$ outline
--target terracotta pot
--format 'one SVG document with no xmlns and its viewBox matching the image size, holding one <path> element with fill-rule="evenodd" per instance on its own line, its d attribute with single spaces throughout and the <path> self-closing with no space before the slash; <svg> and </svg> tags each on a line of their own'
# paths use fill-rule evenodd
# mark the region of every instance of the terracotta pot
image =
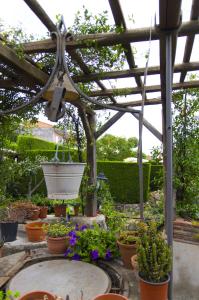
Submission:
<svg viewBox="0 0 199 300">
<path fill-rule="evenodd" d="M 129 245 L 125 244 L 121 244 L 118 240 L 117 243 L 119 247 L 120 252 L 123 262 L 124 266 L 129 269 L 133 268 L 132 267 L 131 262 L 131 257 L 136 254 L 136 244 Z"/>
<path fill-rule="evenodd" d="M 48 237 L 47 240 L 48 249 L 51 254 L 64 254 L 67 249 L 67 248 L 69 245 L 69 237 L 65 237 L 67 236 L 63 237 L 58 237 L 56 238 Z"/>
<path fill-rule="evenodd" d="M 48 207 L 46 206 L 41 206 L 40 209 L 39 218 L 43 219 L 47 217 L 48 209 Z"/>
<path fill-rule="evenodd" d="M 140 300 L 167 300 L 168 287 L 169 277 L 165 282 L 157 283 L 147 282 L 140 277 L 139 276 L 140 294 Z"/>
<path fill-rule="evenodd" d="M 136 271 L 138 271 L 138 264 L 137 259 L 137 255 L 136 254 L 131 257 L 131 261 L 132 269 Z"/>
<path fill-rule="evenodd" d="M 66 217 L 66 205 L 62 204 L 63 205 L 55 205 L 54 207 L 55 217 Z"/>
<path fill-rule="evenodd" d="M 28 239 L 31 242 L 41 242 L 41 241 L 45 240 L 45 233 L 42 227 L 44 224 L 48 224 L 44 222 L 34 222 L 32 223 L 26 224 L 25 227 Z"/>
<path fill-rule="evenodd" d="M 127 300 L 129 299 L 124 296 L 119 294 L 109 293 L 108 294 L 104 294 L 98 295 L 94 298 L 91 300 Z"/>
<path fill-rule="evenodd" d="M 35 208 L 33 209 L 29 208 L 27 211 L 27 219 L 32 220 L 37 220 L 39 218 L 40 210 L 39 208 Z"/>
<path fill-rule="evenodd" d="M 79 207 L 81 206 L 77 205 L 75 206 L 74 207 L 74 215 L 77 216 L 78 216 L 79 212 Z"/>
<path fill-rule="evenodd" d="M 20 297 L 19 300 L 43 300 L 45 295 L 46 297 L 47 295 L 47 299 L 50 300 L 55 300 L 55 296 L 52 294 L 46 291 L 34 291 L 27 293 Z"/>
</svg>

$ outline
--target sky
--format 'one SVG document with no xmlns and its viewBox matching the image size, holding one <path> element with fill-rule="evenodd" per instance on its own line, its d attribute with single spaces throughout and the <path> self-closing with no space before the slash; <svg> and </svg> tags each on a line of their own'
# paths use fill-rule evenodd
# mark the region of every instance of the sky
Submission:
<svg viewBox="0 0 199 300">
<path fill-rule="evenodd" d="M 0 18 L 1 22 L 6 25 L 22 27 L 25 32 L 40 36 L 45 36 L 47 32 L 46 28 L 28 7 L 23 0 L 7 0 L 1 2 Z M 106 10 L 108 11 L 110 23 L 114 23 L 108 0 L 103 0 L 97 1 L 89 0 L 75 0 L 71 1 L 61 0 L 39 0 L 40 5 L 43 7 L 51 19 L 55 22 L 55 17 L 58 13 L 63 15 L 67 27 L 73 24 L 74 17 L 76 12 L 82 9 L 83 5 L 90 11 L 96 14 Z M 120 0 L 127 25 L 129 29 L 144 27 L 149 27 L 154 25 L 156 14 L 156 23 L 158 23 L 158 0 Z M 105 133 L 107 133 L 128 138 L 134 136 L 138 137 L 138 121 L 131 115 L 127 113 Z M 146 106 L 144 110 L 144 117 L 155 127 L 161 132 L 162 130 L 162 114 L 161 105 L 153 105 L 151 106 Z M 138 67 L 144 67 L 146 62 L 145 58 L 145 54 L 149 46 L 148 42 L 130 44 L 135 53 L 135 62 Z M 159 146 L 160 142 L 144 127 L 143 134 L 143 152 L 149 154 L 153 146 Z M 159 65 L 159 46 L 158 41 L 151 42 L 151 53 L 149 61 L 149 66 Z M 181 63 L 183 58 L 185 38 L 178 38 L 178 42 L 176 54 L 176 63 Z M 189 21 L 190 7 L 191 0 L 182 0 L 183 21 Z M 136 87 L 135 80 L 132 78 L 117 80 L 117 87 Z M 147 76 L 147 85 L 160 84 L 160 79 L 158 75 Z M 194 45 L 191 60 L 198 60 L 198 47 L 199 37 L 197 36 Z M 132 95 L 127 97 L 122 101 L 131 100 L 140 100 L 142 95 Z M 113 81 L 107 81 L 103 83 L 109 88 L 116 83 Z M 147 98 L 152 98 L 159 97 L 160 93 L 150 93 Z M 177 82 L 181 74 L 177 73 L 172 81 Z M 41 120 L 47 120 L 43 115 L 39 115 Z M 132 21 L 133 16 L 134 22 Z"/>
</svg>

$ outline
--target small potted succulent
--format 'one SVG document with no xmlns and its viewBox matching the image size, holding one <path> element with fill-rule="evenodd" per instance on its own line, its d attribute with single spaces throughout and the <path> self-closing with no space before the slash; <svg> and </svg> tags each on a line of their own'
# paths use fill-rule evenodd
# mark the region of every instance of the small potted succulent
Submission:
<svg viewBox="0 0 199 300">
<path fill-rule="evenodd" d="M 68 234 L 71 230 L 71 227 L 67 225 L 57 222 L 58 223 L 53 223 L 46 225 L 43 226 L 44 230 L 46 233 L 47 237 L 47 241 L 48 249 L 51 254 L 61 254 L 65 253 L 66 250 L 69 245 L 69 238 Z"/>
<path fill-rule="evenodd" d="M 131 257 L 136 254 L 136 246 L 137 238 L 138 236 L 137 231 L 122 231 L 120 234 L 118 239 L 117 242 L 120 252 L 124 265 L 127 268 L 131 268 Z"/>
<path fill-rule="evenodd" d="M 167 300 L 167 294 L 169 278 L 169 273 L 171 269 L 171 251 L 161 232 L 158 232 L 156 223 L 151 221 L 148 225 L 140 222 L 138 231 L 139 237 L 137 241 L 137 257 L 138 267 L 140 282 L 140 292 L 141 300 Z"/>
<path fill-rule="evenodd" d="M 16 240 L 18 226 L 17 213 L 16 215 L 14 209 L 9 208 L 5 207 L 0 207 L 0 230 L 1 234 L 0 235 L 4 240 L 4 242 L 11 242 Z"/>
</svg>

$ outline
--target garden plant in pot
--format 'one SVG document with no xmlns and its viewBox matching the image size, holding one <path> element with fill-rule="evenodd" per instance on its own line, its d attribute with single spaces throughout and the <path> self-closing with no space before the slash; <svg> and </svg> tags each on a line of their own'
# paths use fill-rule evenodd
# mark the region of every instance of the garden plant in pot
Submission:
<svg viewBox="0 0 199 300">
<path fill-rule="evenodd" d="M 12 204 L 12 208 L 13 208 L 18 211 L 23 211 L 25 214 L 25 219 L 33 220 L 37 220 L 39 217 L 40 211 L 39 207 L 31 202 L 32 201 L 26 200 L 22 200 L 24 201 L 17 201 Z"/>
<path fill-rule="evenodd" d="M 9 208 L 5 207 L 0 207 L 0 236 L 3 240 L 4 238 L 4 242 L 11 242 L 16 240 L 18 226 L 17 213 L 16 215 L 14 209 Z"/>
<path fill-rule="evenodd" d="M 67 206 L 64 202 L 64 200 L 53 200 L 53 205 L 54 209 L 55 217 L 64 217 L 65 219 L 66 215 L 66 210 Z"/>
<path fill-rule="evenodd" d="M 131 261 L 131 257 L 136 254 L 136 244 L 138 236 L 137 231 L 122 231 L 119 236 L 117 243 L 119 247 L 120 253 L 125 267 L 128 268 L 132 268 Z"/>
<path fill-rule="evenodd" d="M 28 241 L 33 242 L 40 242 L 45 240 L 45 232 L 43 226 L 48 224 L 44 222 L 30 222 L 32 223 L 27 223 L 25 226 L 26 231 L 28 239 Z"/>
<path fill-rule="evenodd" d="M 161 232 L 158 232 L 156 223 L 152 221 L 148 225 L 143 223 L 139 223 L 139 237 L 137 241 L 137 258 L 139 274 L 140 282 L 140 290 L 141 300 L 167 300 L 167 294 L 169 278 L 169 273 L 171 269 L 171 251 L 164 238 Z"/>
<path fill-rule="evenodd" d="M 53 223 L 46 225 L 43 226 L 43 228 L 47 236 L 47 241 L 48 249 L 51 254 L 64 254 L 67 249 L 69 245 L 69 238 L 68 234 L 72 229 L 72 227 L 67 224 L 63 224 L 60 222 L 56 222 L 58 223 Z"/>
<path fill-rule="evenodd" d="M 46 218 L 47 216 L 48 211 L 49 199 L 45 197 L 42 197 L 41 195 L 35 194 L 37 195 L 32 196 L 31 200 L 34 204 L 38 206 L 40 210 L 39 214 L 39 218 L 42 219 Z"/>
</svg>

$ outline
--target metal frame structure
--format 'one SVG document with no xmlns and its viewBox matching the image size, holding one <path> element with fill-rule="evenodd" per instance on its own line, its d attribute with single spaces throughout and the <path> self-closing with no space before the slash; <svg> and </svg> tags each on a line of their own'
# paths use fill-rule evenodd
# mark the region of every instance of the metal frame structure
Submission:
<svg viewBox="0 0 199 300">
<path fill-rule="evenodd" d="M 190 61 L 195 35 L 199 33 L 199 0 L 192 0 L 192 4 L 190 17 L 190 21 L 182 23 L 181 18 L 181 10 L 182 0 L 159 0 L 159 24 L 151 28 L 143 28 L 131 30 L 127 28 L 121 5 L 119 0 L 108 0 L 116 25 L 124 27 L 124 31 L 120 34 L 116 33 L 92 34 L 79 36 L 75 36 L 71 39 L 63 35 L 55 39 L 48 39 L 41 41 L 31 42 L 23 44 L 25 55 L 24 61 L 19 59 L 14 50 L 4 43 L 4 38 L 0 35 L 0 85 L 0 89 L 6 89 L 26 93 L 32 96 L 31 101 L 22 105 L 21 108 L 43 101 L 42 96 L 50 85 L 56 73 L 59 59 L 64 56 L 64 52 L 67 51 L 73 61 L 77 63 L 82 71 L 82 74 L 72 77 L 71 83 L 85 82 L 94 81 L 98 86 L 100 90 L 94 90 L 88 95 L 83 94 L 76 86 L 76 88 L 84 100 L 92 103 L 92 109 L 97 110 L 106 108 L 115 110 L 118 112 L 108 121 L 93 135 L 94 141 L 98 138 L 127 112 L 129 112 L 138 120 L 140 120 L 140 126 L 144 125 L 154 136 L 163 142 L 164 150 L 165 184 L 166 227 L 168 240 L 168 244 L 172 247 L 173 241 L 173 203 L 172 180 L 172 127 L 171 112 L 172 90 L 192 88 L 199 88 L 199 80 L 191 80 L 184 82 L 185 78 L 187 72 L 199 70 L 199 60 L 191 63 Z M 92 73 L 84 62 L 81 56 L 77 51 L 83 48 L 94 47 L 97 43 L 98 47 L 120 44 L 126 49 L 125 53 L 129 68 L 128 70 L 106 72 L 102 74 Z M 130 44 L 134 42 L 148 41 L 151 33 L 151 40 L 159 40 L 160 48 L 160 65 L 147 68 L 149 75 L 160 74 L 161 85 L 145 86 L 141 79 L 145 72 L 145 68 L 137 68 Z M 144 105 L 149 105 L 162 104 L 163 113 L 163 135 L 147 121 L 140 113 L 140 109 L 132 109 Z M 48 53 L 56 51 L 56 62 L 54 67 L 50 76 L 46 73 L 38 68 L 32 59 L 29 55 L 35 53 Z M 59 32 L 56 26 L 36 0 L 24 0 L 28 6 L 42 22 L 50 32 Z M 101 80 L 107 79 L 125 78 L 134 77 L 138 87 L 119 89 L 107 89 Z M 182 36 L 186 36 L 186 42 L 183 60 L 181 64 L 175 65 L 175 58 L 177 38 Z M 135 101 L 131 101 L 118 103 L 114 95 L 118 94 L 122 95 L 143 94 L 144 87 L 144 97 Z M 89 132 L 88 119 L 90 124 L 94 124 L 94 116 L 89 111 L 87 120 L 83 108 L 78 106 L 81 112 L 84 123 Z M 156 92 L 161 91 L 161 97 L 149 99 L 147 97 L 148 93 Z M 180 82 L 173 84 L 173 73 L 181 72 Z M 0 115 L 10 114 L 17 111 L 18 107 L 6 112 L 0 110 Z M 169 292 L 169 300 L 173 300 L 172 287 L 172 273 Z M 98 102 L 98 97 L 102 97 L 110 102 Z M 95 146 L 93 146 L 92 162 L 95 162 Z M 65 72 L 68 73 L 67 65 L 64 65 Z M 93 176 L 96 177 L 96 170 L 93 170 Z M 37 91 L 39 86 L 40 93 Z"/>
</svg>

